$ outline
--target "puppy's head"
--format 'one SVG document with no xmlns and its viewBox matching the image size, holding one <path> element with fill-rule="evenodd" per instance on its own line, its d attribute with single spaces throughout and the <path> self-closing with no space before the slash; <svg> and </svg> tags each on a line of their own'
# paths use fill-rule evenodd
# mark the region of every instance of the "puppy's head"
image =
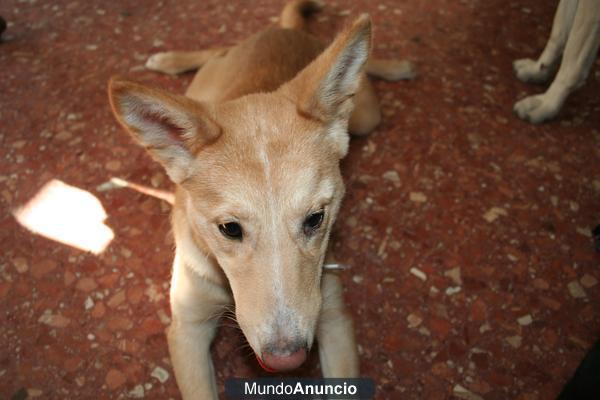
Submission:
<svg viewBox="0 0 600 400">
<path fill-rule="evenodd" d="M 292 80 L 273 93 L 250 95 L 222 104 L 202 104 L 189 99 L 127 81 L 112 80 L 109 89 L 111 104 L 118 120 L 165 168 L 171 179 L 179 186 L 176 212 L 184 216 L 199 249 L 217 261 L 227 277 L 235 300 L 237 320 L 247 339 L 264 366 L 277 370 L 291 370 L 303 362 L 312 343 L 321 304 L 320 277 L 330 231 L 338 212 L 344 189 L 339 169 L 339 159 L 345 156 L 348 146 L 347 124 L 352 110 L 352 98 L 359 86 L 363 67 L 370 49 L 370 22 L 368 16 L 361 16 L 340 35 L 323 53 Z"/>
</svg>

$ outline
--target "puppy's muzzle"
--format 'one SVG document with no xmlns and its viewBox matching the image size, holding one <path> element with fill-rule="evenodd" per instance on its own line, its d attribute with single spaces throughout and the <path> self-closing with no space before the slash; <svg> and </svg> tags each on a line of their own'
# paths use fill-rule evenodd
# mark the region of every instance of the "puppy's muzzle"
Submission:
<svg viewBox="0 0 600 400">
<path fill-rule="evenodd" d="M 307 345 L 305 341 L 295 340 L 296 341 L 281 340 L 267 345 L 262 352 L 262 356 L 258 358 L 261 365 L 264 369 L 270 372 L 281 371 L 287 371 L 295 369 L 304 363 L 307 357 Z"/>
</svg>

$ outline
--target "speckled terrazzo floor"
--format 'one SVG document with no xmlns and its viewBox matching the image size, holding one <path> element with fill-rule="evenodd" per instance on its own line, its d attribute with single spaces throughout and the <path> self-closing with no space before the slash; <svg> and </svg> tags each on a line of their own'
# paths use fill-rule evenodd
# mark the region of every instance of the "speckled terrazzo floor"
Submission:
<svg viewBox="0 0 600 400">
<path fill-rule="evenodd" d="M 586 86 L 571 96 L 558 122 L 532 127 L 511 115 L 513 101 L 542 88 L 519 83 L 512 75 L 511 60 L 536 54 L 544 47 L 556 2 L 487 0 L 332 1 L 312 25 L 313 31 L 328 39 L 350 14 L 367 11 L 373 15 L 377 56 L 408 58 L 416 63 L 420 75 L 413 82 L 375 83 L 383 105 L 384 123 L 368 138 L 355 140 L 343 165 L 348 194 L 334 235 L 335 256 L 353 267 L 344 275 L 347 302 L 356 322 L 363 375 L 376 379 L 378 399 L 553 399 L 600 332 L 600 254 L 594 252 L 589 230 L 600 222 L 600 70 L 597 61 Z M 0 47 L 0 200 L 2 204 L 0 245 L 0 398 L 86 399 L 140 397 L 166 399 L 179 397 L 169 362 L 164 331 L 169 319 L 167 291 L 172 250 L 166 203 L 130 190 L 97 191 L 97 186 L 115 176 L 156 188 L 171 189 L 163 172 L 119 128 L 110 113 L 105 89 L 108 77 L 117 74 L 182 93 L 192 76 L 171 77 L 148 72 L 142 66 L 148 54 L 169 49 L 193 49 L 231 44 L 271 22 L 281 9 L 282 1 L 138 1 L 1 1 L 0 13 L 9 23 Z M 35 235 L 19 225 L 12 214 L 53 179 L 87 191 L 99 199 L 114 237 L 104 252 L 96 255 Z M 222 327 L 213 352 L 220 386 L 226 377 L 265 375 L 243 348 L 243 338 L 233 327 Z M 318 358 L 314 352 L 300 374 L 318 376 Z"/>
</svg>

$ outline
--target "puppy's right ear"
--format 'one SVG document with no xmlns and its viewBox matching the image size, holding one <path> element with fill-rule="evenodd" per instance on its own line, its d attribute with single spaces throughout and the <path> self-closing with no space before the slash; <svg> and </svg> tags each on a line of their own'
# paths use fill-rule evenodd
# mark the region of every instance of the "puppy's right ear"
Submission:
<svg viewBox="0 0 600 400">
<path fill-rule="evenodd" d="M 135 139 L 158 161 L 164 166 L 171 179 L 176 183 L 180 183 L 188 177 L 194 156 L 201 147 L 215 141 L 221 135 L 221 129 L 214 121 L 208 108 L 204 105 L 182 96 L 171 94 L 163 90 L 151 88 L 134 82 L 112 78 L 109 83 L 109 96 L 111 107 L 116 118 Z"/>
<path fill-rule="evenodd" d="M 353 97 L 357 92 L 361 82 L 363 69 L 369 55 L 371 44 L 371 23 L 370 18 L 366 13 L 356 19 L 351 25 L 339 34 L 330 46 L 326 49 L 294 78 L 279 89 L 289 99 L 295 101 L 299 114 L 321 121 L 329 127 L 328 132 L 337 149 L 340 159 L 347 153 L 349 136 L 346 130 L 353 107 Z"/>
</svg>

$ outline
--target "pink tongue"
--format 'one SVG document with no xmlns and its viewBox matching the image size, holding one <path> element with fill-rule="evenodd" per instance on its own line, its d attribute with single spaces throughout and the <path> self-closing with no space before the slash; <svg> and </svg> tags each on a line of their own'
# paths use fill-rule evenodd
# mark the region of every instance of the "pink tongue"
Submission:
<svg viewBox="0 0 600 400">
<path fill-rule="evenodd" d="M 270 373 L 274 373 L 277 372 L 276 370 L 272 369 L 265 365 L 261 358 L 255 353 L 255 355 L 260 366 L 266 371 Z"/>
</svg>

